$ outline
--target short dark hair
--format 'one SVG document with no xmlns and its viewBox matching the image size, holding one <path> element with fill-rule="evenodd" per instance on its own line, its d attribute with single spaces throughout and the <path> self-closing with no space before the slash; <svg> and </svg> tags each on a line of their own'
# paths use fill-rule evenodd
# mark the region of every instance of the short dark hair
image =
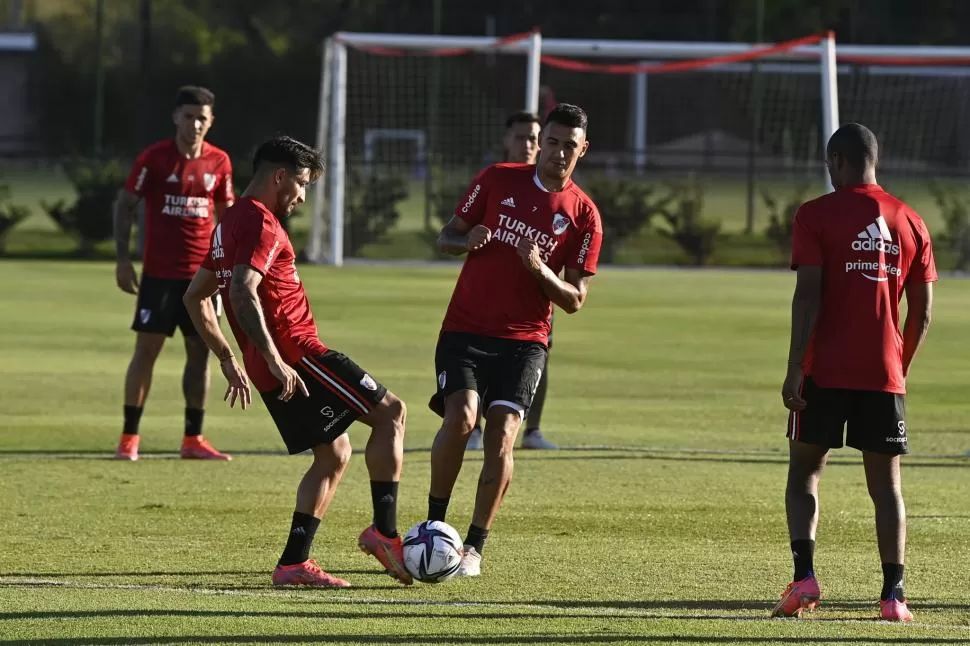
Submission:
<svg viewBox="0 0 970 646">
<path fill-rule="evenodd" d="M 521 123 L 527 123 L 529 124 L 534 123 L 539 124 L 540 120 L 538 116 L 531 112 L 523 110 L 516 112 L 508 117 L 505 124 L 506 129 L 511 128 L 514 124 Z"/>
<path fill-rule="evenodd" d="M 186 105 L 209 106 L 214 108 L 215 95 L 211 90 L 201 86 L 187 85 L 179 88 L 176 95 L 175 106 L 177 108 Z"/>
<path fill-rule="evenodd" d="M 310 146 L 287 136 L 278 136 L 270 139 L 261 144 L 254 155 L 253 164 L 253 172 L 258 173 L 263 166 L 285 167 L 292 173 L 304 168 L 310 169 L 311 181 L 316 181 L 323 173 L 325 165 L 322 153 Z"/>
<path fill-rule="evenodd" d="M 858 123 L 847 123 L 838 128 L 828 141 L 826 150 L 828 158 L 837 154 L 843 157 L 854 169 L 863 170 L 870 167 L 875 167 L 878 161 L 878 143 L 875 134 L 868 128 Z"/>
<path fill-rule="evenodd" d="M 550 112 L 546 117 L 545 126 L 554 123 L 572 128 L 580 128 L 585 132 L 588 126 L 588 117 L 584 110 L 578 106 L 566 103 L 558 103 Z"/>
</svg>

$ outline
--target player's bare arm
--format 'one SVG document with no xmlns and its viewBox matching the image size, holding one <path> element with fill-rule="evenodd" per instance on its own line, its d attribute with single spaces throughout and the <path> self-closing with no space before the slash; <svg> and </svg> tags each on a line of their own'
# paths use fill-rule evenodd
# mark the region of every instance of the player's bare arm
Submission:
<svg viewBox="0 0 970 646">
<path fill-rule="evenodd" d="M 444 253 L 457 256 L 480 249 L 486 245 L 491 239 L 492 231 L 483 225 L 472 225 L 457 217 L 453 217 L 442 229 L 437 241 L 438 249 Z"/>
<path fill-rule="evenodd" d="M 792 312 L 791 335 L 787 371 L 782 391 L 784 405 L 791 410 L 804 410 L 805 402 L 801 395 L 803 376 L 801 365 L 810 341 L 816 322 L 822 296 L 822 270 L 821 266 L 800 265 L 797 270 L 796 285 L 792 302 Z"/>
<path fill-rule="evenodd" d="M 306 385 L 295 371 L 283 361 L 268 330 L 257 290 L 264 276 L 248 265 L 239 264 L 234 266 L 230 286 L 230 302 L 238 322 L 244 333 L 265 358 L 271 372 L 284 386 L 279 398 L 287 402 L 298 390 L 305 396 L 309 395 Z"/>
<path fill-rule="evenodd" d="M 517 246 L 517 252 L 525 265 L 537 279 L 545 295 L 555 304 L 568 313 L 576 313 L 581 309 L 585 301 L 588 290 L 589 279 L 593 276 L 581 272 L 576 269 L 567 268 L 564 273 L 564 278 L 559 278 L 542 260 L 539 248 L 535 241 L 523 236 Z"/>
<path fill-rule="evenodd" d="M 904 323 L 902 364 L 904 377 L 908 376 L 912 362 L 918 350 L 925 338 L 930 325 L 933 296 L 933 284 L 928 282 L 914 281 L 909 281 L 905 287 L 907 306 L 907 315 Z"/>
<path fill-rule="evenodd" d="M 137 293 L 138 285 L 138 279 L 130 255 L 130 238 L 136 215 L 136 211 L 140 198 L 126 190 L 122 188 L 114 205 L 114 235 L 116 250 L 116 281 L 120 290 L 133 294 Z"/>
<path fill-rule="evenodd" d="M 221 369 L 229 384 L 224 399 L 233 407 L 238 397 L 243 410 L 249 407 L 252 398 L 250 385 L 246 373 L 236 360 L 231 347 L 221 330 L 211 298 L 218 291 L 218 277 L 214 272 L 201 267 L 193 278 L 183 297 L 186 309 L 196 329 L 209 348 L 219 360 Z"/>
</svg>

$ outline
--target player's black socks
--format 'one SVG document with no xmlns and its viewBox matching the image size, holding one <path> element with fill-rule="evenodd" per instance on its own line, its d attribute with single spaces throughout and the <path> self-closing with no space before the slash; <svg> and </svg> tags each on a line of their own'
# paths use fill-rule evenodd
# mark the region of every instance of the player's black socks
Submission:
<svg viewBox="0 0 970 646">
<path fill-rule="evenodd" d="M 445 520 L 450 499 L 449 497 L 443 498 L 439 498 L 429 495 L 428 500 L 428 520 L 435 521 L 440 521 L 444 522 Z"/>
<path fill-rule="evenodd" d="M 396 523 L 396 513 L 398 486 L 399 482 L 387 482 L 371 481 L 371 486 L 373 509 L 373 522 L 377 530 L 384 536 L 388 538 L 394 538 L 398 535 Z"/>
<path fill-rule="evenodd" d="M 468 532 L 463 544 L 474 547 L 477 552 L 481 554 L 483 550 L 484 544 L 488 536 L 489 530 L 481 528 L 473 524 L 470 524 Z"/>
<path fill-rule="evenodd" d="M 791 542 L 791 547 L 794 563 L 794 581 L 799 581 L 814 574 L 814 566 L 813 561 L 815 545 L 815 541 L 807 539 L 796 540 Z"/>
<path fill-rule="evenodd" d="M 192 437 L 202 435 L 202 426 L 204 415 L 204 409 L 185 408 L 185 428 L 184 435 L 187 437 Z"/>
<path fill-rule="evenodd" d="M 533 427 L 531 428 L 527 428 L 525 431 L 525 435 L 527 436 L 539 431 L 539 427 Z"/>
<path fill-rule="evenodd" d="M 130 435 L 138 435 L 140 419 L 143 411 L 143 407 L 131 406 L 126 405 L 124 408 L 124 420 L 123 433 Z"/>
<path fill-rule="evenodd" d="M 904 571 L 904 564 L 882 563 L 882 567 L 884 579 L 880 600 L 887 600 L 891 597 L 899 601 L 904 601 L 905 597 L 903 585 Z"/>
<path fill-rule="evenodd" d="M 301 563 L 308 560 L 313 539 L 321 521 L 317 518 L 300 512 L 294 512 L 290 531 L 285 548 L 279 561 L 279 565 L 291 565 Z"/>
</svg>

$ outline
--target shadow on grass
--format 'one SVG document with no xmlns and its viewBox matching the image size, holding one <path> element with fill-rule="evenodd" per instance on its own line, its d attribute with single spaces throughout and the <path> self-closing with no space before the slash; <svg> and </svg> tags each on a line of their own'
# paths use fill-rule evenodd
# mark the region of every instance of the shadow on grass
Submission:
<svg viewBox="0 0 970 646">
<path fill-rule="evenodd" d="M 678 635 L 644 635 L 632 633 L 600 634 L 577 634 L 567 635 L 551 633 L 521 635 L 509 634 L 504 635 L 470 636 L 447 633 L 399 635 L 348 634 L 292 635 L 279 634 L 255 636 L 231 635 L 184 635 L 177 637 L 106 637 L 8 641 L 0 640 L 0 643 L 14 643 L 26 645 L 91 645 L 96 646 L 121 644 L 144 645 L 181 643 L 185 642 L 229 644 L 288 643 L 349 643 L 392 644 L 441 643 L 474 645 L 499 644 L 604 644 L 627 643 L 698 644 L 778 644 L 777 637 L 764 637 L 713 635 L 684 636 Z M 882 644 L 969 644 L 970 639 L 955 638 L 885 637 L 877 641 Z M 861 644 L 874 644 L 872 637 L 819 637 L 802 635 L 796 641 L 802 644 L 824 643 Z"/>
</svg>

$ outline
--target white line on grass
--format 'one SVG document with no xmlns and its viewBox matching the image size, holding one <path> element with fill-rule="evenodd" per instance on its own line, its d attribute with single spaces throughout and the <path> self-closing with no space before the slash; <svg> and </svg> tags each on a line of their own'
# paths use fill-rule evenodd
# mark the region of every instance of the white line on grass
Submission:
<svg viewBox="0 0 970 646">
<path fill-rule="evenodd" d="M 386 599 L 351 596 L 321 596 L 330 593 L 335 595 L 347 593 L 321 590 L 308 593 L 298 589 L 281 590 L 269 589 L 264 591 L 211 588 L 191 586 L 180 587 L 151 584 L 113 584 L 80 582 L 67 580 L 0 576 L 0 586 L 13 588 L 54 587 L 65 589 L 137 591 L 259 598 L 274 598 L 294 600 L 320 604 L 429 607 L 448 608 L 484 608 L 494 611 L 509 610 L 553 612 L 568 618 L 582 611 L 602 616 L 622 617 L 640 619 L 685 619 L 731 621 L 762 621 L 770 619 L 765 613 L 754 616 L 715 614 L 706 614 L 703 609 L 673 609 L 669 612 L 664 612 L 606 607 L 593 602 L 588 607 L 572 601 L 567 608 L 560 605 L 523 602 L 445 601 L 422 599 Z M 840 624 L 871 624 L 877 621 L 873 618 L 827 618 L 815 616 L 810 621 Z M 933 630 L 967 630 L 967 625 L 931 624 L 920 622 L 914 628 Z M 515 619 L 516 613 L 510 612 L 507 618 Z"/>
</svg>

